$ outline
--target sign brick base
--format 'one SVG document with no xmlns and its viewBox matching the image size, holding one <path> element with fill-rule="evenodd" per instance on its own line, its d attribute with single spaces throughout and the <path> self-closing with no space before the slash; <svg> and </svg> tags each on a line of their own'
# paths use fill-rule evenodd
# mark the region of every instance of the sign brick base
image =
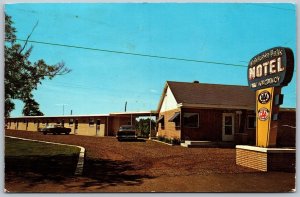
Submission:
<svg viewBox="0 0 300 197">
<path fill-rule="evenodd" d="M 269 171 L 276 171 L 295 172 L 296 164 L 296 149 L 288 148 L 263 148 L 254 146 L 236 145 L 236 164 L 239 165 L 266 172 Z"/>
</svg>

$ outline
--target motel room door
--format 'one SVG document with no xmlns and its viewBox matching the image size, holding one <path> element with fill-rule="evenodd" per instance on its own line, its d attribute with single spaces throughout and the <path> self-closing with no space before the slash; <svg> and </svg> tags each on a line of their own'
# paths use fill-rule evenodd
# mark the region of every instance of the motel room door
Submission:
<svg viewBox="0 0 300 197">
<path fill-rule="evenodd" d="M 222 120 L 222 140 L 225 141 L 233 141 L 234 139 L 234 114 L 232 113 L 223 113 Z"/>
</svg>

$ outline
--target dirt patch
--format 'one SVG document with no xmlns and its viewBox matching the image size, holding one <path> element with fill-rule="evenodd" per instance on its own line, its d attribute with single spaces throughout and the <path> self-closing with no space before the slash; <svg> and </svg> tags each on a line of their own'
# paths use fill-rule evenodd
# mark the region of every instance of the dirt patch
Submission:
<svg viewBox="0 0 300 197">
<path fill-rule="evenodd" d="M 295 188 L 295 173 L 273 172 L 264 173 L 240 166 L 235 165 L 235 149 L 225 148 L 198 148 L 190 149 L 178 146 L 170 146 L 148 140 L 135 142 L 118 142 L 114 137 L 94 137 L 70 135 L 43 135 L 37 132 L 17 131 L 6 131 L 6 135 L 10 135 L 20 137 L 76 145 L 82 146 L 86 148 L 86 156 L 83 176 L 77 177 L 59 177 L 57 182 L 44 178 L 43 174 L 33 173 L 29 173 L 27 177 L 20 176 L 16 173 L 5 174 L 5 188 L 10 191 L 19 192 L 149 192 L 153 191 L 160 192 L 288 192 Z"/>
</svg>

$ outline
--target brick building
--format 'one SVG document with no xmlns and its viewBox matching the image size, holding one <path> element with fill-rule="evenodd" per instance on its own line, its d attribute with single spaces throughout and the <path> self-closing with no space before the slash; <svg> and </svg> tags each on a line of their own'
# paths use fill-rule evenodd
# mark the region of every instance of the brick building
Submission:
<svg viewBox="0 0 300 197">
<path fill-rule="evenodd" d="M 207 84 L 199 83 L 197 80 L 192 83 L 184 82 L 177 82 L 167 81 L 164 88 L 158 107 L 158 130 L 157 135 L 165 138 L 174 139 L 178 139 L 181 141 L 193 141 L 234 142 L 237 144 L 246 144 L 255 145 L 256 133 L 255 102 L 255 92 L 251 90 L 246 86 Z M 278 143 L 287 146 L 295 146 L 295 109 L 282 109 L 280 115 L 278 137 Z"/>
</svg>

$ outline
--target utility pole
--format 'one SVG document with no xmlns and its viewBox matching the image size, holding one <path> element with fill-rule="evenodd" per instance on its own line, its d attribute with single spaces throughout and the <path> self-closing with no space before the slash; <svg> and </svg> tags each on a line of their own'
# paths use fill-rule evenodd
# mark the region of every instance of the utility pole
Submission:
<svg viewBox="0 0 300 197">
<path fill-rule="evenodd" d="M 69 105 L 67 104 L 61 103 L 63 104 L 56 104 L 54 105 L 61 106 L 62 106 L 62 115 L 64 115 L 64 112 L 65 108 L 64 110 L 65 106 Z"/>
<path fill-rule="evenodd" d="M 150 127 L 149 136 L 150 134 L 149 139 L 151 139 L 151 128 L 152 130 L 151 125 L 151 110 L 150 113 L 149 117 L 150 121 L 150 124 L 149 129 Z"/>
<path fill-rule="evenodd" d="M 125 113 L 127 109 L 127 100 L 125 103 Z"/>
</svg>

